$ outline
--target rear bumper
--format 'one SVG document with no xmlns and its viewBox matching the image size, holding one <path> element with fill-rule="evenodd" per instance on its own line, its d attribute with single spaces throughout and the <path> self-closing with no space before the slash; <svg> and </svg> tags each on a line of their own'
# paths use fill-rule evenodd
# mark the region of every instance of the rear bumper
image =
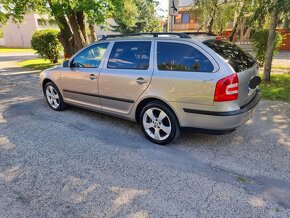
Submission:
<svg viewBox="0 0 290 218">
<path fill-rule="evenodd" d="M 258 90 L 254 98 L 249 102 L 238 110 L 224 112 L 212 111 L 207 111 L 183 108 L 183 116 L 181 126 L 184 127 L 191 127 L 208 129 L 217 130 L 225 130 L 234 129 L 240 126 L 252 117 L 254 109 L 261 99 L 261 95 Z"/>
</svg>

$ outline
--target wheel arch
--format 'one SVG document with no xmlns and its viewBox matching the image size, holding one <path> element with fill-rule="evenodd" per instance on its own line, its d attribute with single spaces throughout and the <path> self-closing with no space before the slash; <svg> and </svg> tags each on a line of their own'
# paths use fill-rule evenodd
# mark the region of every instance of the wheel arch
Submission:
<svg viewBox="0 0 290 218">
<path fill-rule="evenodd" d="M 42 85 L 42 89 L 44 90 L 46 84 L 49 82 L 54 83 L 52 84 L 56 85 L 51 79 L 47 78 L 43 80 Z"/>
<path fill-rule="evenodd" d="M 140 101 L 137 106 L 135 112 L 135 119 L 138 124 L 139 124 L 139 117 L 143 107 L 147 105 L 149 103 L 154 101 L 158 101 L 165 105 L 172 111 L 176 118 L 178 122 L 178 125 L 180 125 L 180 123 L 177 115 L 174 109 L 167 103 L 165 101 L 155 97 L 148 97 L 150 98 L 146 98 Z"/>
</svg>

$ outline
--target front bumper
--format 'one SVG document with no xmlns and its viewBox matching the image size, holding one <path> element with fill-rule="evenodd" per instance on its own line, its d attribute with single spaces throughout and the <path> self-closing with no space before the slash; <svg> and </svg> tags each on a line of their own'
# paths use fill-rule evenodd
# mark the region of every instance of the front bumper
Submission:
<svg viewBox="0 0 290 218">
<path fill-rule="evenodd" d="M 255 108 L 261 99 L 261 95 L 258 90 L 256 94 L 252 100 L 238 110 L 223 112 L 209 111 L 197 110 L 193 109 L 183 108 L 182 122 L 179 124 L 183 127 L 190 127 L 207 129 L 216 130 L 225 130 L 234 129 L 240 126 L 250 119 L 251 119 Z"/>
</svg>

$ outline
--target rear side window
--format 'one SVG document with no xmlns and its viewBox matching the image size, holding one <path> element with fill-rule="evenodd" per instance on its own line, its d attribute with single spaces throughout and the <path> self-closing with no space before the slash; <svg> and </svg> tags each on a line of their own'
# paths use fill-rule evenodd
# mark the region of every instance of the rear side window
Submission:
<svg viewBox="0 0 290 218">
<path fill-rule="evenodd" d="M 149 68 L 150 52 L 151 46 L 151 42 L 145 41 L 133 41 L 131 42 L 115 42 L 110 55 L 107 67 L 109 68 L 118 69 L 136 69 L 145 70 Z"/>
<path fill-rule="evenodd" d="M 225 41 L 215 40 L 209 40 L 202 42 L 217 53 L 225 59 L 233 68 L 236 72 L 240 72 L 252 67 L 256 64 L 256 62 L 254 58 L 249 54 L 237 46 L 231 43 Z"/>
<path fill-rule="evenodd" d="M 214 68 L 212 64 L 208 58 L 202 53 L 200 51 L 189 45 L 180 43 L 164 42 L 158 42 L 157 47 L 157 61 L 158 69 L 162 71 L 178 71 L 201 72 L 212 72 Z"/>
</svg>

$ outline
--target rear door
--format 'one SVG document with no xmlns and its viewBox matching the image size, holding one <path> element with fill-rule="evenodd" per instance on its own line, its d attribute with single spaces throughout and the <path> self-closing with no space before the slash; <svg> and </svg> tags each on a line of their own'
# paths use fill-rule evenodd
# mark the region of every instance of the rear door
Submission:
<svg viewBox="0 0 290 218">
<path fill-rule="evenodd" d="M 154 73 L 154 78 L 152 81 L 152 86 L 155 92 L 164 97 L 167 101 L 203 105 L 213 105 L 213 100 L 215 88 L 215 82 L 218 76 L 215 72 L 218 70 L 218 66 L 212 57 L 200 47 L 194 43 L 187 41 L 164 40 L 158 39 L 156 42 L 157 51 L 155 56 L 156 66 Z"/>
<path fill-rule="evenodd" d="M 129 41 L 115 41 L 110 52 L 107 57 L 107 61 L 101 71 L 99 79 L 99 93 L 102 110 L 112 112 L 123 114 L 128 114 L 136 101 L 149 85 L 153 71 L 153 61 L 150 57 L 153 52 L 153 43 L 149 40 L 133 40 Z"/>
<path fill-rule="evenodd" d="M 253 57 L 249 54 L 234 44 L 225 41 L 217 40 L 208 40 L 203 42 L 203 43 L 209 47 L 217 53 L 226 60 L 226 61 L 234 70 L 237 73 L 239 81 L 239 91 L 238 96 L 239 94 L 238 100 L 240 108 L 252 99 L 256 93 L 256 88 L 252 90 L 249 86 L 251 79 L 258 75 L 259 70 L 259 66 Z"/>
</svg>

